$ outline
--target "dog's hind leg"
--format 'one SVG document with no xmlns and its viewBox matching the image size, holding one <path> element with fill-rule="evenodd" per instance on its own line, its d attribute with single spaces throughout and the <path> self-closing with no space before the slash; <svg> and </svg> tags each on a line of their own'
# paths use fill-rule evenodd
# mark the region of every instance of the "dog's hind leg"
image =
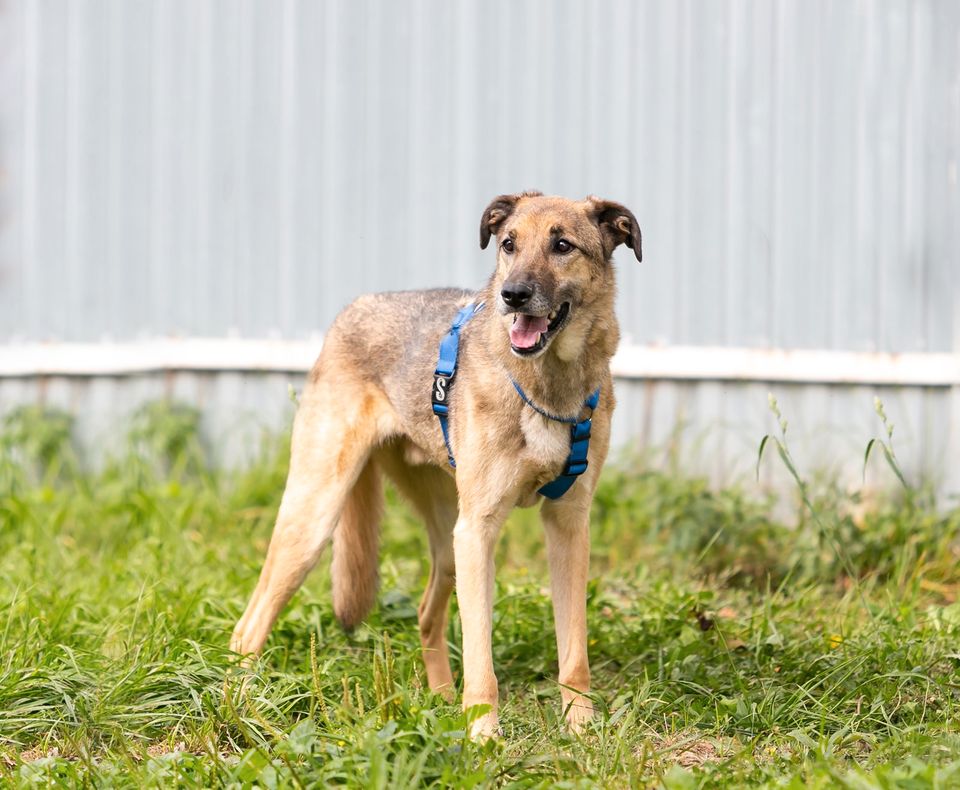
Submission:
<svg viewBox="0 0 960 790">
<path fill-rule="evenodd" d="M 378 456 L 387 474 L 423 519 L 428 532 L 431 561 L 429 580 L 418 610 L 420 636 L 429 688 L 451 702 L 454 696 L 454 683 L 450 666 L 446 635 L 448 620 L 448 603 L 455 584 L 453 541 L 452 531 L 457 519 L 458 506 L 455 482 L 449 474 L 435 467 L 425 466 L 412 466 L 406 463 L 397 446 L 385 448 Z"/>
<path fill-rule="evenodd" d="M 331 566 L 333 605 L 336 617 L 345 630 L 352 631 L 367 615 L 376 601 L 378 582 L 379 528 L 383 510 L 383 496 L 381 476 L 376 463 L 372 457 L 366 464 L 348 496 L 342 515 L 333 535 L 333 556 Z"/>
<path fill-rule="evenodd" d="M 450 666 L 447 642 L 448 608 L 449 600 L 455 584 L 455 568 L 452 531 L 457 519 L 457 504 L 455 486 L 442 472 L 434 472 L 438 477 L 445 476 L 441 482 L 449 485 L 450 490 L 434 491 L 431 514 L 421 511 L 427 526 L 431 556 L 431 568 L 428 584 L 418 610 L 421 645 L 430 689 L 440 694 L 450 702 L 454 696 L 454 684 Z M 438 485 L 437 488 L 447 489 L 447 485 Z"/>
<path fill-rule="evenodd" d="M 242 655 L 260 652 L 280 612 L 317 562 L 322 551 L 329 542 L 346 504 L 346 500 L 368 462 L 372 449 L 390 429 L 392 410 L 385 398 L 370 386 L 346 381 L 343 376 L 333 385 L 318 381 L 306 391 L 295 419 L 289 475 L 265 562 L 257 586 L 245 612 L 234 630 L 231 648 Z"/>
</svg>

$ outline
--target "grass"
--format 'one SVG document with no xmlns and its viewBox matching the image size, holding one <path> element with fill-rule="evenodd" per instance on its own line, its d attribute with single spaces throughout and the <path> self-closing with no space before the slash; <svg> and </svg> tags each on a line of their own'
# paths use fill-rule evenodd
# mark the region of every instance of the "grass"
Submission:
<svg viewBox="0 0 960 790">
<path fill-rule="evenodd" d="M 193 411 L 159 404 L 145 409 L 130 428 L 129 453 L 95 472 L 86 471 L 72 444 L 69 418 L 26 408 L 6 416 L 0 451 L 0 785 L 299 787 L 332 784 L 369 787 L 447 786 L 464 787 L 950 787 L 960 786 L 960 512 L 939 512 L 927 496 L 911 490 L 871 506 L 823 486 L 812 492 L 797 472 L 806 501 L 795 526 L 778 522 L 772 500 L 757 500 L 736 489 L 712 491 L 704 481 L 655 471 L 637 459 L 623 458 L 605 473 L 593 512 L 593 579 L 589 589 L 590 648 L 599 716 L 581 739 L 565 735 L 559 723 L 559 693 L 542 540 L 535 513 L 521 510 L 508 524 L 499 549 L 494 643 L 505 735 L 501 742 L 476 745 L 464 739 L 465 715 L 425 691 L 416 626 L 416 603 L 428 572 L 424 534 L 407 509 L 391 495 L 385 522 L 380 603 L 368 623 L 348 638 L 332 618 L 325 568 L 317 570 L 285 612 L 247 686 L 229 682 L 235 662 L 225 644 L 257 577 L 285 477 L 285 442 L 265 439 L 262 458 L 247 471 L 228 473 L 209 469 Z M 449 633 L 457 672 L 459 634 L 455 615 Z"/>
</svg>

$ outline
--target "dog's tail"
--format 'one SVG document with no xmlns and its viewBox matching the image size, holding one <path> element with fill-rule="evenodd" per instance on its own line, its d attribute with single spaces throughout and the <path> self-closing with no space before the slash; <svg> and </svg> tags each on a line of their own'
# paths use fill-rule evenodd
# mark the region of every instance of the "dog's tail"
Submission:
<svg viewBox="0 0 960 790">
<path fill-rule="evenodd" d="M 331 569 L 334 613 L 343 628 L 349 632 L 358 625 L 371 610 L 376 600 L 378 583 L 379 526 L 383 511 L 383 496 L 381 474 L 372 458 L 366 464 L 349 495 L 334 535 Z"/>
</svg>

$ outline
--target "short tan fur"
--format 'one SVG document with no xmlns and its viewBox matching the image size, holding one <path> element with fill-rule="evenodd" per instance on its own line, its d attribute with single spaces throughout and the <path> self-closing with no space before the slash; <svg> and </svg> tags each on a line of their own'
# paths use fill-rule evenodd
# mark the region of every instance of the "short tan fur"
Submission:
<svg viewBox="0 0 960 790">
<path fill-rule="evenodd" d="M 375 603 L 382 494 L 380 474 L 387 474 L 426 522 L 433 570 L 419 609 L 421 643 L 430 688 L 450 699 L 455 693 L 446 640 L 448 598 L 456 586 L 463 633 L 463 706 L 489 705 L 491 710 L 472 723 L 474 737 L 498 733 L 498 686 L 492 659 L 493 555 L 498 534 L 511 508 L 540 504 L 546 539 L 557 640 L 562 704 L 568 724 L 575 730 L 592 714 L 586 624 L 590 503 L 608 450 L 614 399 L 609 363 L 619 341 L 612 252 L 624 243 L 641 259 L 641 234 L 634 215 L 622 205 L 592 197 L 577 201 L 527 192 L 495 198 L 483 213 L 480 228 L 481 248 L 497 239 L 497 266 L 486 287 L 478 293 L 450 289 L 370 295 L 358 298 L 335 319 L 303 393 L 294 424 L 289 475 L 264 566 L 249 605 L 234 630 L 231 647 L 245 656 L 260 653 L 280 612 L 332 540 L 333 610 L 346 629 L 357 625 Z M 586 396 L 600 386 L 601 398 L 594 415 L 588 469 L 559 500 L 544 499 L 536 491 L 561 473 L 569 451 L 569 426 L 542 417 L 518 398 L 511 377 L 540 408 L 559 415 L 580 416 Z M 452 470 L 430 399 L 439 343 L 459 309 L 474 300 L 487 305 L 462 331 L 458 371 L 449 396 L 451 440 L 458 466 Z M 517 332 L 524 322 L 535 330 Z"/>
</svg>

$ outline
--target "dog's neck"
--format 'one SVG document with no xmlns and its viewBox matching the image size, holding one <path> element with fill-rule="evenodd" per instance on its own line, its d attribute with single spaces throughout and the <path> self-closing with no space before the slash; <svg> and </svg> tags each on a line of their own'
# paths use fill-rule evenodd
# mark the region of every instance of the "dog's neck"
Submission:
<svg viewBox="0 0 960 790">
<path fill-rule="evenodd" d="M 532 359 L 521 358 L 512 352 L 508 334 L 501 316 L 496 313 L 495 301 L 491 294 L 485 294 L 488 306 L 485 312 L 484 331 L 488 334 L 486 347 L 508 376 L 514 380 L 537 406 L 555 415 L 567 417 L 578 415 L 587 397 L 607 379 L 610 361 L 619 341 L 619 328 L 613 308 L 614 298 L 612 290 L 588 309 L 581 309 L 551 342 L 544 354 Z"/>
</svg>

